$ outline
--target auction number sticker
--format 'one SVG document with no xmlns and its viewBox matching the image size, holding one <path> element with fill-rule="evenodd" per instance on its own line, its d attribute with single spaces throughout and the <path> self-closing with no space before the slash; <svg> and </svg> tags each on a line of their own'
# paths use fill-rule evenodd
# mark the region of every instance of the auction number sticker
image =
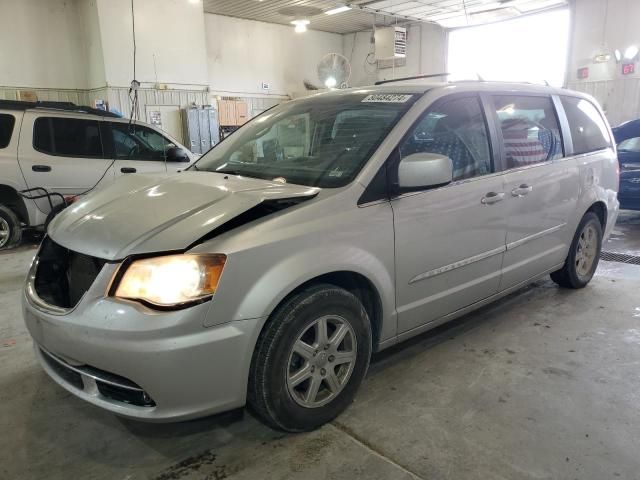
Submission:
<svg viewBox="0 0 640 480">
<path fill-rule="evenodd" d="M 406 94 L 373 94 L 369 95 L 362 100 L 362 102 L 371 103 L 404 103 L 411 99 L 414 95 Z"/>
</svg>

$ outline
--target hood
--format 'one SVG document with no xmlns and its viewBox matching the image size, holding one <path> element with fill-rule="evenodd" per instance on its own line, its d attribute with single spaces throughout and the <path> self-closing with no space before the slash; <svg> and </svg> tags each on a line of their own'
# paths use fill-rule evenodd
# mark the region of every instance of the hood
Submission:
<svg viewBox="0 0 640 480">
<path fill-rule="evenodd" d="M 640 119 L 639 119 L 626 122 L 616 127 L 613 127 L 612 130 L 616 144 L 618 144 L 625 140 L 636 137 L 640 137 Z"/>
<path fill-rule="evenodd" d="M 71 250 L 108 260 L 120 260 L 129 255 L 136 254 L 184 249 L 226 222 L 266 201 L 284 199 L 311 198 L 319 192 L 319 188 L 291 185 L 257 179 L 212 173 L 187 171 L 173 176 L 127 175 L 105 188 L 84 198 L 61 212 L 48 227 L 48 234 L 53 240 Z"/>
</svg>

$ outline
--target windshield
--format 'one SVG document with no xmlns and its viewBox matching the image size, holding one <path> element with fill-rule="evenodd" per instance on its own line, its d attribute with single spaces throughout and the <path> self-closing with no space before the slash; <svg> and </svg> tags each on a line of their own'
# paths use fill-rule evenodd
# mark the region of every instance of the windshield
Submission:
<svg viewBox="0 0 640 480">
<path fill-rule="evenodd" d="M 396 94 L 370 95 L 365 93 L 335 96 L 319 96 L 283 104 L 267 112 L 248 123 L 219 145 L 203 156 L 192 169 L 196 170 L 238 175 L 322 188 L 341 187 L 351 182 L 402 115 L 415 100 L 415 95 Z"/>
</svg>

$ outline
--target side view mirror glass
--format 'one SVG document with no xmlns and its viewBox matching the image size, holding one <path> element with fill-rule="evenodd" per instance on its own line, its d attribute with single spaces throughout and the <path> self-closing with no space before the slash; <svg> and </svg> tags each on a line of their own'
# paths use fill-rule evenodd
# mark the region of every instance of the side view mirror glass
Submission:
<svg viewBox="0 0 640 480">
<path fill-rule="evenodd" d="M 170 147 L 167 151 L 167 155 L 166 157 L 168 162 L 189 162 L 190 158 L 185 150 L 179 147 Z"/>
<path fill-rule="evenodd" d="M 452 182 L 453 178 L 453 165 L 452 160 L 448 157 L 443 155 L 432 153 L 414 153 L 402 159 L 399 164 L 398 177 L 399 187 L 402 189 L 413 189 L 434 187 L 445 185 Z"/>
</svg>

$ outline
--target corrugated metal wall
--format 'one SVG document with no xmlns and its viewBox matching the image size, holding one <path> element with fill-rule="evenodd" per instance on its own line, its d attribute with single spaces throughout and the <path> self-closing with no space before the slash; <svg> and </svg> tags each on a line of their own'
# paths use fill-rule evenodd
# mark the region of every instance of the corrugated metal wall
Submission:
<svg viewBox="0 0 640 480">
<path fill-rule="evenodd" d="M 587 93 L 595 97 L 603 107 L 612 126 L 616 126 L 623 122 L 634 119 L 640 118 L 640 78 L 623 78 L 623 79 L 583 82 L 574 82 L 569 84 L 569 88 L 575 90 Z"/>
<path fill-rule="evenodd" d="M 88 101 L 88 92 L 85 90 L 67 90 L 63 89 L 59 90 L 53 89 L 36 89 L 32 88 L 0 87 L 0 99 L 7 100 L 18 100 L 18 93 L 20 90 L 37 92 L 36 93 L 40 101 L 66 101 L 78 104 L 86 104 Z"/>
<path fill-rule="evenodd" d="M 0 99 L 17 100 L 19 90 L 35 91 L 40 101 L 66 101 L 75 103 L 79 105 L 86 105 L 93 106 L 95 100 L 103 100 L 108 101 L 111 109 L 115 109 L 120 112 L 127 118 L 130 114 L 131 103 L 129 97 L 128 88 L 118 87 L 112 87 L 88 90 L 43 89 L 8 87 L 0 87 Z M 165 89 L 167 90 L 141 88 L 138 92 L 140 119 L 145 120 L 145 109 L 147 105 L 174 105 L 183 108 L 193 104 L 200 105 L 216 105 L 216 96 L 203 90 Z M 239 97 L 248 103 L 250 116 L 254 116 L 273 106 L 288 100 L 290 98 L 277 96 L 259 97 Z"/>
</svg>

